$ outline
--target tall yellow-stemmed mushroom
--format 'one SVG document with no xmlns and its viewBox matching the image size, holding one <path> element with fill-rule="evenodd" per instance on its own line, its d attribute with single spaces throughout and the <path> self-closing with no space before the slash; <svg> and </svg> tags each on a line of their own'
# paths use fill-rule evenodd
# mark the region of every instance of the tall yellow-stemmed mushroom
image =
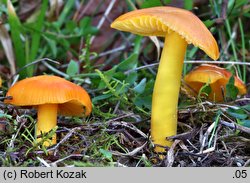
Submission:
<svg viewBox="0 0 250 183">
<path fill-rule="evenodd" d="M 201 20 L 192 13 L 186 10 L 172 7 L 155 7 L 132 11 L 118 17 L 111 25 L 111 27 L 122 31 L 125 31 L 144 36 L 156 36 L 165 37 L 165 41 L 155 82 L 153 94 L 151 125 L 151 134 L 153 142 L 162 146 L 170 146 L 173 142 L 165 139 L 168 137 L 176 134 L 177 128 L 177 111 L 179 91 L 182 71 L 183 63 L 185 55 L 187 44 L 193 44 L 203 50 L 210 57 L 215 60 L 219 58 L 219 52 L 217 42 Z M 156 145 L 155 152 L 164 152 L 166 148 L 158 147 Z"/>
<path fill-rule="evenodd" d="M 18 106 L 32 106 L 38 109 L 37 113 L 38 118 L 37 120 L 36 135 L 48 132 L 56 126 L 57 122 L 57 114 L 69 115 L 74 116 L 89 115 L 92 109 L 91 99 L 86 91 L 81 87 L 62 78 L 55 76 L 43 75 L 29 78 L 22 80 L 14 84 L 9 90 L 5 96 L 11 96 L 11 99 L 6 98 L 4 102 Z M 56 133 L 51 141 L 47 141 L 43 144 L 46 146 L 52 145 L 56 143 Z M 38 137 L 38 142 L 40 139 Z"/>
</svg>

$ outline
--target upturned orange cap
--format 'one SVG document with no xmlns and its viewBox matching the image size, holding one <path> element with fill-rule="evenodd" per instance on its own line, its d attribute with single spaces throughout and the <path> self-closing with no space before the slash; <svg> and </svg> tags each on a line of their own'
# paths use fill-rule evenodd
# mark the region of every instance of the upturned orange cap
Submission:
<svg viewBox="0 0 250 183">
<path fill-rule="evenodd" d="M 173 7 L 152 7 L 154 8 L 149 8 L 132 11 L 122 15 L 115 20 L 111 25 L 111 27 L 122 31 L 125 31 L 144 36 L 158 36 L 165 37 L 169 32 L 173 31 L 177 33 L 186 40 L 186 43 L 193 44 L 201 49 L 210 57 L 215 60 L 219 58 L 219 51 L 218 46 L 216 41 L 210 32 L 201 20 L 191 12 L 186 10 Z"/>
<path fill-rule="evenodd" d="M 223 68 L 216 66 L 208 64 L 201 64 L 203 65 L 197 67 L 185 76 L 184 79 L 185 81 L 189 87 L 186 87 L 188 94 L 195 95 L 193 91 L 191 90 L 193 90 L 197 93 L 198 93 L 200 89 L 205 83 L 209 83 L 211 87 L 212 91 L 209 95 L 208 98 L 211 100 L 219 101 L 223 101 L 223 94 L 222 90 L 226 93 L 226 85 L 232 75 L 229 71 Z M 242 95 L 247 93 L 246 87 L 242 80 L 236 76 L 234 76 L 235 81 L 234 84 L 238 89 L 239 91 L 239 95 Z"/>
</svg>

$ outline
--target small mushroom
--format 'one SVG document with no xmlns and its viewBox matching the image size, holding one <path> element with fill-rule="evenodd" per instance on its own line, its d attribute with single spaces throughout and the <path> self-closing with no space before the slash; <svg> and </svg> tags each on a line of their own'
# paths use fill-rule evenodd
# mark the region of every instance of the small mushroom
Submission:
<svg viewBox="0 0 250 183">
<path fill-rule="evenodd" d="M 91 99 L 86 91 L 81 87 L 62 78 L 55 76 L 43 75 L 29 78 L 22 80 L 14 84 L 9 90 L 6 95 L 7 97 L 11 95 L 11 99 L 5 99 L 4 103 L 12 104 L 18 106 L 32 106 L 38 109 L 37 115 L 38 117 L 37 121 L 36 134 L 37 136 L 43 133 L 49 132 L 52 129 L 57 126 L 57 114 L 68 115 L 76 116 L 89 115 L 92 109 Z M 51 142 L 45 142 L 44 145 L 47 146 L 52 145 L 56 143 L 56 133 L 52 138 Z"/>
<path fill-rule="evenodd" d="M 204 84 L 209 83 L 210 87 L 211 87 L 211 91 L 208 96 L 209 100 L 218 102 L 223 100 L 226 95 L 226 85 L 232 75 L 229 71 L 223 68 L 214 65 L 206 64 L 202 64 L 194 69 L 184 77 L 184 80 L 187 86 L 185 88 L 188 94 L 194 96 L 196 96 L 199 92 L 201 88 Z M 239 92 L 240 93 L 237 94 L 242 95 L 247 93 L 246 87 L 242 80 L 238 77 L 234 75 L 234 85 L 238 88 Z"/>
<path fill-rule="evenodd" d="M 125 31 L 144 36 L 156 36 L 165 37 L 165 41 L 155 82 L 153 94 L 151 125 L 151 134 L 153 142 L 162 146 L 171 146 L 172 142 L 171 140 L 166 140 L 166 138 L 176 134 L 177 130 L 177 112 L 179 91 L 183 65 L 187 44 L 193 44 L 203 50 L 210 57 L 215 60 L 219 57 L 219 52 L 217 42 L 209 31 L 199 18 L 189 11 L 172 7 L 153 7 L 129 12 L 117 18 L 111 25 L 111 27 L 122 31 Z M 164 152 L 166 148 L 156 147 L 155 152 Z"/>
</svg>

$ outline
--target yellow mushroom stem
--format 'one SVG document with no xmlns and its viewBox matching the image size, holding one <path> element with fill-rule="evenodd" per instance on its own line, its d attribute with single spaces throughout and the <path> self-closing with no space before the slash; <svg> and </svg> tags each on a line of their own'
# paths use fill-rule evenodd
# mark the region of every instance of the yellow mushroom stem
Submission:
<svg viewBox="0 0 250 183">
<path fill-rule="evenodd" d="M 38 116 L 36 134 L 37 136 L 43 134 L 41 133 L 46 133 L 56 127 L 57 123 L 57 117 L 58 105 L 56 104 L 44 104 L 38 106 L 38 113 L 37 111 Z M 54 134 L 51 140 L 52 141 L 45 141 L 43 145 L 45 146 L 49 146 L 55 144 L 56 144 L 56 134 Z M 37 141 L 39 141 L 42 139 L 38 138 Z"/>
<path fill-rule="evenodd" d="M 151 131 L 152 139 L 155 145 L 161 145 L 155 147 L 155 152 L 165 152 L 165 149 L 159 146 L 171 146 L 172 141 L 166 140 L 167 137 L 177 134 L 177 115 L 178 99 L 180 87 L 183 64 L 187 45 L 187 43 L 178 33 L 172 32 L 166 35 L 165 40 L 164 46 L 162 52 L 157 74 L 154 87 L 152 103 Z"/>
</svg>

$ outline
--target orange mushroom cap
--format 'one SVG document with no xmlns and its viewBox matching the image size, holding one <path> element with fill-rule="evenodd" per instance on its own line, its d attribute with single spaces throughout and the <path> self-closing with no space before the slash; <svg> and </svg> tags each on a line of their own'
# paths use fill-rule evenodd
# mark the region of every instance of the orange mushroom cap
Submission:
<svg viewBox="0 0 250 183">
<path fill-rule="evenodd" d="M 186 87 L 186 92 L 187 90 L 188 94 L 194 95 L 193 89 L 196 93 L 198 93 L 200 89 L 205 83 L 209 83 L 211 87 L 212 91 L 209 95 L 208 98 L 211 100 L 219 101 L 223 101 L 223 97 L 222 90 L 226 93 L 226 85 L 232 75 L 229 71 L 223 68 L 217 66 L 206 64 L 202 64 L 202 65 L 197 67 L 194 69 L 184 77 L 185 82 L 186 82 L 189 87 Z M 234 77 L 235 81 L 234 85 L 238 88 L 240 96 L 247 93 L 246 87 L 241 79 L 235 76 Z"/>
<path fill-rule="evenodd" d="M 122 31 L 125 31 L 144 36 L 158 36 L 165 37 L 168 32 L 174 31 L 184 38 L 188 44 L 193 44 L 201 49 L 210 57 L 215 60 L 219 58 L 219 51 L 218 46 L 216 41 L 212 35 L 200 19 L 195 16 L 194 14 L 189 11 L 182 9 L 171 7 L 153 7 L 129 12 L 117 18 L 111 25 L 111 27 Z"/>
<path fill-rule="evenodd" d="M 7 103 L 19 106 L 36 106 L 44 104 L 58 104 L 58 113 L 65 115 L 74 115 L 79 116 L 83 114 L 89 115 L 92 109 L 92 106 L 90 98 L 87 92 L 81 87 L 60 77 L 54 76 L 43 75 L 25 79 L 18 82 L 11 87 L 5 96 L 11 96 L 13 99 L 5 99 L 4 103 Z"/>
</svg>

